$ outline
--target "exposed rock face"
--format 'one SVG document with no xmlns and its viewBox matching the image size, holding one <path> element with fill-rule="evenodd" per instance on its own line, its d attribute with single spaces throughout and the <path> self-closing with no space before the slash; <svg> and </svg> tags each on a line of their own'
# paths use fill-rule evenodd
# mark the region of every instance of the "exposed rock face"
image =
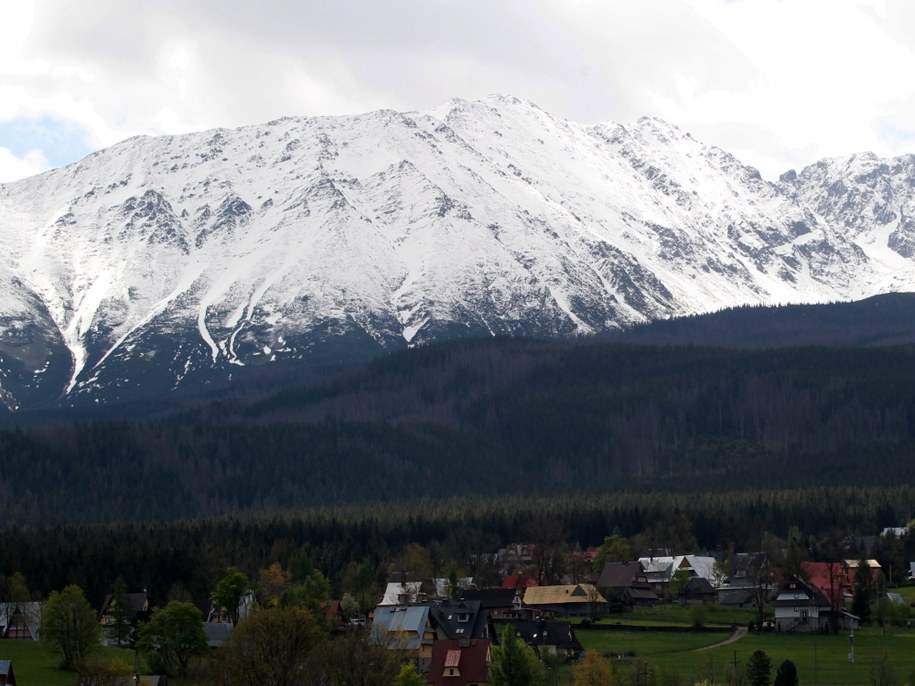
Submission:
<svg viewBox="0 0 915 686">
<path fill-rule="evenodd" d="M 454 101 L 426 114 L 382 111 L 352 117 L 286 118 L 265 125 L 172 137 L 130 139 L 68 167 L 0 187 L 0 246 L 8 257 L 0 272 L 0 400 L 9 408 L 59 403 L 106 402 L 223 380 L 240 367 L 362 355 L 445 337 L 498 334 L 556 336 L 608 330 L 648 319 L 708 311 L 739 304 L 849 300 L 884 292 L 912 290 L 915 269 L 915 158 L 882 160 L 868 154 L 822 161 L 769 183 L 753 168 L 658 119 L 590 126 L 559 120 L 524 100 L 495 96 L 476 102 Z"/>
</svg>

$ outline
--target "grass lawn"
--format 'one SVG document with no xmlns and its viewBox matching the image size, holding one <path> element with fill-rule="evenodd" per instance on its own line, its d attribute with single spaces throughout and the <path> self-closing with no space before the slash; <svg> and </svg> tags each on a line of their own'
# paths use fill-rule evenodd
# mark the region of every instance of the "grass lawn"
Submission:
<svg viewBox="0 0 915 686">
<path fill-rule="evenodd" d="M 682 684 L 691 684 L 698 680 L 709 679 L 716 683 L 724 683 L 728 671 L 736 661 L 740 669 L 755 650 L 762 650 L 771 658 L 773 678 L 779 664 L 786 659 L 791 659 L 797 667 L 801 683 L 825 685 L 867 684 L 870 664 L 884 651 L 893 667 L 899 684 L 903 682 L 915 668 L 915 630 L 895 629 L 884 636 L 880 628 L 868 628 L 855 634 L 855 664 L 848 662 L 849 642 L 847 633 L 831 636 L 804 636 L 769 633 L 754 633 L 733 644 L 705 651 L 696 651 L 700 646 L 713 644 L 726 637 L 719 634 L 698 634 L 667 632 L 581 631 L 576 634 L 586 650 L 596 650 L 605 654 L 633 653 L 648 664 L 650 672 L 657 677 L 664 675 L 678 675 Z M 632 658 L 616 660 L 617 671 L 628 678 L 632 670 Z M 568 677 L 569 672 L 563 669 L 563 676 Z"/>
<path fill-rule="evenodd" d="M 60 668 L 61 659 L 59 655 L 46 649 L 43 643 L 34 641 L 0 640 L 0 659 L 11 659 L 18 686 L 76 686 L 78 676 L 73 672 L 67 671 Z M 118 657 L 132 665 L 134 661 L 134 652 L 130 650 L 106 647 L 100 649 L 105 656 Z"/>
<path fill-rule="evenodd" d="M 910 606 L 915 601 L 915 584 L 914 584 L 887 589 L 893 592 L 899 593 Z"/>
<path fill-rule="evenodd" d="M 681 626 L 688 627 L 693 625 L 692 607 L 687 607 L 676 604 L 661 604 L 650 607 L 637 608 L 630 612 L 611 615 L 601 620 L 601 623 L 646 626 Z M 708 627 L 730 627 L 734 625 L 745 626 L 756 616 L 755 610 L 751 608 L 728 607 L 715 605 L 704 606 L 705 614 L 704 625 Z"/>
<path fill-rule="evenodd" d="M 65 671 L 59 668 L 60 658 L 57 654 L 52 653 L 45 649 L 44 645 L 37 641 L 0 640 L 0 659 L 12 659 L 13 669 L 19 686 L 74 686 L 77 682 L 76 673 Z"/>
</svg>

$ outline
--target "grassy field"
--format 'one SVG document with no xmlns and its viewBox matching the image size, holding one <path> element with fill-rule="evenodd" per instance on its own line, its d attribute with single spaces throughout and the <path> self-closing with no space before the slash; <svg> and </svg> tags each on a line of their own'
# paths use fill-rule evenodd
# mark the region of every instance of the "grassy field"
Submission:
<svg viewBox="0 0 915 686">
<path fill-rule="evenodd" d="M 696 649 L 716 643 L 726 637 L 719 634 L 608 631 L 594 630 L 577 632 L 578 638 L 586 650 L 595 650 L 607 655 L 633 654 L 648 663 L 649 671 L 662 683 L 690 684 L 707 678 L 713 683 L 726 683 L 726 677 L 736 661 L 738 669 L 742 668 L 755 650 L 762 650 L 771 658 L 773 678 L 779 663 L 790 658 L 797 666 L 801 683 L 825 686 L 867 684 L 871 663 L 884 653 L 894 668 L 898 683 L 904 683 L 915 668 L 915 630 L 897 628 L 885 635 L 879 628 L 868 628 L 855 633 L 855 664 L 848 662 L 849 638 L 847 633 L 832 636 L 803 636 L 768 633 L 753 633 L 732 644 L 703 651 Z M 620 675 L 631 675 L 633 658 L 615 659 Z M 664 676 L 679 676 L 679 681 L 665 682 Z"/>
<path fill-rule="evenodd" d="M 693 625 L 692 607 L 682 607 L 677 604 L 662 604 L 651 607 L 637 608 L 631 612 L 611 615 L 600 621 L 605 624 L 621 624 L 635 626 L 665 626 L 688 627 Z M 752 608 L 742 608 L 711 605 L 704 608 L 704 627 L 730 627 L 736 625 L 745 626 L 757 615 Z"/>
<path fill-rule="evenodd" d="M 47 650 L 42 643 L 33 641 L 0 640 L 0 659 L 11 659 L 18 686 L 75 686 L 77 682 L 77 674 L 60 668 L 60 656 Z M 112 648 L 100 648 L 101 653 L 109 657 L 118 657 L 130 664 L 134 664 L 134 654 L 131 650 Z"/>
<path fill-rule="evenodd" d="M 41 643 L 32 641 L 0 640 L 0 659 L 11 659 L 17 682 L 20 686 L 74 686 L 77 682 L 77 676 L 72 672 L 65 671 L 59 668 L 60 657 L 46 650 Z"/>
</svg>

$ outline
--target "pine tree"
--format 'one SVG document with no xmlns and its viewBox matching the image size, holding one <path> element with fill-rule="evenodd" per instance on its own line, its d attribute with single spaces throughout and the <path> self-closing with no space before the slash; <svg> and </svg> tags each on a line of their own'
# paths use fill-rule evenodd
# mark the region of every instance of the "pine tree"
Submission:
<svg viewBox="0 0 915 686">
<path fill-rule="evenodd" d="M 799 681 L 795 664 L 787 658 L 778 668 L 773 686 L 799 686 Z"/>
<path fill-rule="evenodd" d="M 761 650 L 757 650 L 750 656 L 747 666 L 747 677 L 749 686 L 770 686 L 771 682 L 771 661 L 767 654 Z"/>
<path fill-rule="evenodd" d="M 537 657 L 531 649 L 516 637 L 513 625 L 507 624 L 501 636 L 501 644 L 492 650 L 492 659 L 489 673 L 491 686 L 541 686 L 544 680 L 542 665 Z"/>
</svg>

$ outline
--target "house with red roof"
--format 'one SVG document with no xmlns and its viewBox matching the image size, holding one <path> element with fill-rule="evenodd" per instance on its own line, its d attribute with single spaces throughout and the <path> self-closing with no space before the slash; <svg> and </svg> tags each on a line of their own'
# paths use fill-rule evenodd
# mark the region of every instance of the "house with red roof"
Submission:
<svg viewBox="0 0 915 686">
<path fill-rule="evenodd" d="M 439 640 L 432 645 L 432 656 L 426 682 L 432 686 L 486 686 L 488 682 L 488 669 L 491 658 L 490 641 L 482 639 L 471 640 Z"/>
<path fill-rule="evenodd" d="M 848 569 L 844 561 L 826 562 L 818 562 L 804 561 L 800 564 L 809 584 L 826 596 L 832 606 L 836 608 L 843 608 L 846 600 L 851 597 L 853 585 L 852 580 L 848 573 Z"/>
</svg>

